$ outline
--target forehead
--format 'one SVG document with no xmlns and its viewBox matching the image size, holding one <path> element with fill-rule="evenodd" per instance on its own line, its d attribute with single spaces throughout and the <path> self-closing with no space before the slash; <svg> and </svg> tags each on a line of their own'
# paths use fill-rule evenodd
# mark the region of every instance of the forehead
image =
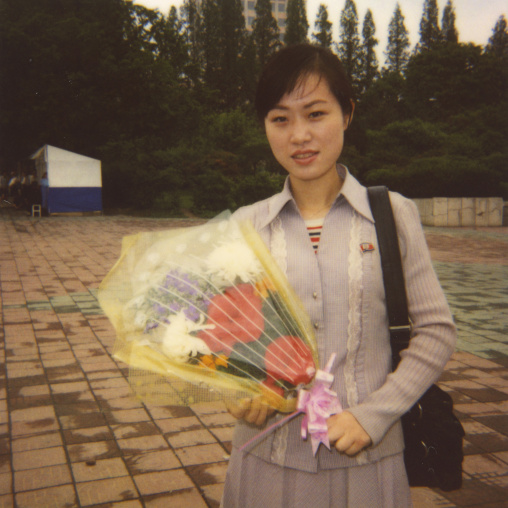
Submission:
<svg viewBox="0 0 508 508">
<path fill-rule="evenodd" d="M 337 102 L 334 95 L 331 92 L 327 80 L 320 76 L 312 73 L 311 75 L 300 78 L 292 91 L 285 93 L 274 107 L 284 106 L 289 104 L 294 105 L 306 104 L 310 101 L 319 100 L 330 102 Z"/>
</svg>

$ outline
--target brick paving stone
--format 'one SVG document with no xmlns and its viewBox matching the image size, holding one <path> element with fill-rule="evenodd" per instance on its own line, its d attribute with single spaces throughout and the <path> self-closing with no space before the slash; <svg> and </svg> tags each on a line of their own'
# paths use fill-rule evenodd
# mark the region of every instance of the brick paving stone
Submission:
<svg viewBox="0 0 508 508">
<path fill-rule="evenodd" d="M 147 451 L 129 456 L 125 457 L 125 461 L 132 475 L 156 471 L 160 471 L 178 468 L 182 465 L 172 450 L 160 450 L 158 451 Z"/>
<path fill-rule="evenodd" d="M 207 501 L 208 505 L 212 508 L 219 508 L 221 500 L 224 487 L 223 482 L 218 484 L 209 485 L 202 487 L 203 495 L 204 499 Z"/>
<path fill-rule="evenodd" d="M 79 462 L 91 460 L 97 460 L 115 457 L 117 457 L 121 455 L 119 448 L 114 440 L 103 440 L 105 441 L 90 442 L 68 445 L 67 449 L 71 462 Z"/>
<path fill-rule="evenodd" d="M 201 429 L 202 425 L 199 419 L 195 416 L 190 416 L 188 417 L 177 418 L 167 419 L 156 419 L 156 423 L 163 433 L 171 434 L 183 431 L 187 431 Z"/>
<path fill-rule="evenodd" d="M 40 467 L 33 469 L 18 471 L 14 473 L 14 484 L 15 492 L 19 492 L 39 489 L 62 485 L 71 484 L 72 480 L 69 468 L 67 464 L 58 465 L 46 467 Z"/>
<path fill-rule="evenodd" d="M 64 485 L 25 492 L 15 493 L 16 508 L 54 508 L 58 507 L 73 508 L 78 508 L 78 505 L 73 485 Z"/>
<path fill-rule="evenodd" d="M 59 446 L 63 444 L 61 436 L 59 432 L 52 432 L 44 434 L 39 434 L 35 436 L 17 438 L 12 440 L 12 451 L 17 452 L 28 451 L 38 449 L 50 448 Z"/>
<path fill-rule="evenodd" d="M 176 470 L 161 471 L 135 475 L 134 480 L 142 496 L 161 493 L 171 492 L 188 488 L 195 486 L 192 481 L 183 469 L 174 469 Z"/>
<path fill-rule="evenodd" d="M 9 472 L 5 473 L 0 473 L 0 499 L 1 501 L 1 496 L 12 493 L 12 474 Z M 1 502 L 0 506 L 2 506 Z"/>
<path fill-rule="evenodd" d="M 132 500 L 115 502 L 113 503 L 108 503 L 105 505 L 100 505 L 93 508 L 144 508 L 140 500 L 138 499 L 134 499 Z"/>
<path fill-rule="evenodd" d="M 8 454 L 4 454 L 0 456 L 0 474 L 7 473 L 11 473 L 11 468 L 10 457 Z"/>
<path fill-rule="evenodd" d="M 195 417 L 195 414 L 191 408 L 183 406 L 155 406 L 147 404 L 147 407 L 151 414 L 153 418 L 158 420 L 168 418 L 176 418 Z"/>
<path fill-rule="evenodd" d="M 209 429 L 212 434 L 220 441 L 224 443 L 227 443 L 232 441 L 234 429 L 234 426 L 228 426 L 226 427 L 217 427 L 211 428 Z"/>
<path fill-rule="evenodd" d="M 202 464 L 186 467 L 188 473 L 196 484 L 200 487 L 217 484 L 222 484 L 225 482 L 228 463 L 226 461 L 210 464 Z"/>
<path fill-rule="evenodd" d="M 207 508 L 207 505 L 197 489 L 186 489 L 167 494 L 152 496 L 147 497 L 145 502 L 146 508 L 187 508 L 191 507 L 194 508 Z"/>
<path fill-rule="evenodd" d="M 214 436 L 206 429 L 201 429 L 197 430 L 193 430 L 186 432 L 181 432 L 166 436 L 169 443 L 173 448 L 181 448 L 189 446 L 205 444 L 215 443 L 217 442 Z"/>
<path fill-rule="evenodd" d="M 129 397 L 123 397 L 111 399 L 107 399 L 106 401 L 99 401 L 99 404 L 105 409 L 111 410 L 122 409 L 128 409 L 143 408 L 142 402 L 131 396 Z"/>
<path fill-rule="evenodd" d="M 139 453 L 145 450 L 162 450 L 168 448 L 168 444 L 162 436 L 158 435 L 148 435 L 150 436 L 145 436 L 121 439 L 117 440 L 119 446 L 125 455 Z"/>
<path fill-rule="evenodd" d="M 223 461 L 227 458 L 227 454 L 223 448 L 218 444 L 207 444 L 205 445 L 193 446 L 182 448 L 175 450 L 176 454 L 185 466 L 207 463 L 219 462 Z"/>
<path fill-rule="evenodd" d="M 200 419 L 202 420 L 205 425 L 212 427 L 222 426 L 226 426 L 234 424 L 235 420 L 229 413 L 217 413 L 219 414 L 205 415 L 200 415 Z"/>
<path fill-rule="evenodd" d="M 27 436 L 31 435 L 40 434 L 52 431 L 59 430 L 58 423 L 55 418 L 46 418 L 42 420 L 35 420 L 26 422 L 22 422 L 12 423 L 10 431 L 12 437 L 14 438 L 22 436 Z"/>
<path fill-rule="evenodd" d="M 80 414 L 64 415 L 58 417 L 62 429 L 80 429 L 86 427 L 94 427 L 103 426 L 106 422 L 103 413 L 99 411 L 95 412 L 88 411 L 84 411 Z"/>
<path fill-rule="evenodd" d="M 73 474 L 76 482 L 85 482 L 94 480 L 127 476 L 129 474 L 122 458 L 118 457 L 115 458 L 92 461 L 73 463 L 72 468 Z"/>
<path fill-rule="evenodd" d="M 138 422 L 140 423 L 123 424 L 115 425 L 111 426 L 113 432 L 116 438 L 117 439 L 156 435 L 160 434 L 155 423 L 151 422 Z"/>
<path fill-rule="evenodd" d="M 105 426 L 83 428 L 69 429 L 63 431 L 64 440 L 66 444 L 75 444 L 84 443 L 92 441 L 98 441 L 113 440 L 114 436 L 109 427 L 104 425 Z"/>
<path fill-rule="evenodd" d="M 14 471 L 18 471 L 38 468 L 54 465 L 63 464 L 67 463 L 64 447 L 59 445 L 58 447 L 54 447 L 35 450 L 17 452 L 13 452 L 12 458 Z"/>
<path fill-rule="evenodd" d="M 139 498 L 135 485 L 129 476 L 115 478 L 99 480 L 81 483 L 76 486 L 81 507 L 89 506 L 97 504 Z"/>
</svg>

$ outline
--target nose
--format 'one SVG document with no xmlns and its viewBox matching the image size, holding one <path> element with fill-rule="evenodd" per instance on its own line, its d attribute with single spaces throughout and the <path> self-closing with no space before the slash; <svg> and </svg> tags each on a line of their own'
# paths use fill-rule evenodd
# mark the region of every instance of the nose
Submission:
<svg viewBox="0 0 508 508">
<path fill-rule="evenodd" d="M 308 123 L 302 118 L 298 117 L 293 120 L 290 139 L 292 143 L 300 145 L 310 140 L 311 136 Z"/>
</svg>

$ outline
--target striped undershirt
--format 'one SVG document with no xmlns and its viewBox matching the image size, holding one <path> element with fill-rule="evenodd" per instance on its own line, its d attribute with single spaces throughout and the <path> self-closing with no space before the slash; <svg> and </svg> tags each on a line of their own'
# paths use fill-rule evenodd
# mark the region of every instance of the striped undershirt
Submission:
<svg viewBox="0 0 508 508">
<path fill-rule="evenodd" d="M 318 219 L 310 220 L 306 220 L 305 222 L 309 235 L 315 253 L 317 253 L 319 243 L 322 229 L 324 221 L 324 217 Z"/>
</svg>

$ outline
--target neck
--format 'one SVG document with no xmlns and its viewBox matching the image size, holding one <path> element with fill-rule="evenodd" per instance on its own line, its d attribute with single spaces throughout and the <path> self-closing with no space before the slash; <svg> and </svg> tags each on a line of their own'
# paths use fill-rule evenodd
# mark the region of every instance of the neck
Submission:
<svg viewBox="0 0 508 508">
<path fill-rule="evenodd" d="M 315 181 L 304 181 L 291 179 L 291 185 L 293 196 L 303 219 L 307 220 L 325 217 L 339 192 L 343 184 L 343 180 L 336 172 L 332 172 L 332 177 L 326 181 L 319 180 Z"/>
</svg>

